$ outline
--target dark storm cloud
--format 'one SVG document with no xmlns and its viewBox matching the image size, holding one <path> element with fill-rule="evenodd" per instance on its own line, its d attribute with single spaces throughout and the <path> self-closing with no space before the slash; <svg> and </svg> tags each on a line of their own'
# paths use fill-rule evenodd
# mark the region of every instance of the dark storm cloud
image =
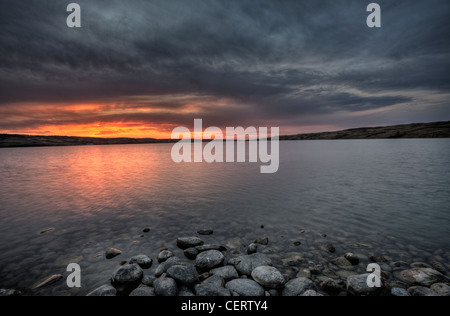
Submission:
<svg viewBox="0 0 450 316">
<path fill-rule="evenodd" d="M 366 25 L 366 6 L 370 1 L 229 0 L 225 1 L 175 0 L 133 0 L 125 1 L 103 0 L 77 1 L 82 7 L 82 29 L 68 29 L 65 24 L 67 3 L 63 1 L 0 1 L 0 107 L 23 103 L 126 103 L 125 109 L 137 106 L 153 108 L 181 109 L 188 104 L 181 101 L 149 102 L 132 100 L 134 96 L 154 96 L 187 95 L 193 97 L 208 97 L 212 107 L 202 107 L 202 114 L 217 123 L 283 119 L 308 115 L 320 115 L 329 123 L 335 112 L 355 113 L 417 102 L 412 91 L 423 90 L 441 96 L 439 106 L 445 105 L 450 88 L 450 24 L 448 20 L 450 4 L 447 0 L 421 1 L 376 1 L 382 6 L 382 29 L 369 29 Z M 183 121 L 182 114 L 168 113 L 155 115 L 121 114 L 105 117 L 97 115 L 82 117 L 85 122 L 99 120 L 143 120 L 148 122 Z M 232 108 L 216 107 L 214 99 L 225 99 L 238 106 Z M 0 128 L 14 123 L 0 118 Z M 450 116 L 450 110 L 444 110 L 447 120 Z"/>
</svg>

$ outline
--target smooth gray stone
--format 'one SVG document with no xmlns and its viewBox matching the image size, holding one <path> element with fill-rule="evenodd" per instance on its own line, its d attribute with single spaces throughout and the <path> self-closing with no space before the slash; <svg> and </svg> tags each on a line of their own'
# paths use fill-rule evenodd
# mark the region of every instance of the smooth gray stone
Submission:
<svg viewBox="0 0 450 316">
<path fill-rule="evenodd" d="M 164 276 L 159 278 L 154 281 L 154 286 L 155 294 L 158 296 L 177 296 L 178 292 L 178 288 L 175 280 L 169 277 Z"/>
<path fill-rule="evenodd" d="M 259 285 L 258 283 L 253 280 L 249 279 L 235 279 L 226 283 L 225 287 L 231 291 L 236 293 L 240 296 L 265 296 L 265 292 L 264 288 Z"/>
<path fill-rule="evenodd" d="M 303 293 L 307 290 L 312 289 L 314 289 L 314 284 L 311 280 L 307 278 L 301 277 L 302 278 L 298 278 L 288 281 L 285 285 L 285 287 L 282 292 L 282 296 L 298 296 Z"/>
<path fill-rule="evenodd" d="M 193 266 L 185 265 L 174 265 L 167 269 L 167 275 L 172 278 L 179 283 L 188 286 L 192 286 L 197 283 L 198 283 L 198 275 L 197 271 Z"/>
<path fill-rule="evenodd" d="M 271 266 L 259 266 L 254 269 L 251 274 L 252 278 L 258 283 L 265 288 L 271 288 L 276 289 L 284 287 L 285 283 L 285 279 L 279 270 Z"/>
</svg>

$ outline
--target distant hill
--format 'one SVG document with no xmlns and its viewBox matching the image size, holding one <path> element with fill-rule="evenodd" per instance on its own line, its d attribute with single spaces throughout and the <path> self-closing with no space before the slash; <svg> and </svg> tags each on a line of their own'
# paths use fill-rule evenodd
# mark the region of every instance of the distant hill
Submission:
<svg viewBox="0 0 450 316">
<path fill-rule="evenodd" d="M 133 138 L 106 138 L 84 137 L 54 136 L 38 136 L 22 135 L 0 134 L 0 147 L 27 147 L 50 146 L 68 146 L 91 145 L 105 145 L 128 144 L 166 143 L 173 140 L 161 140 L 150 138 L 137 139 Z"/>
<path fill-rule="evenodd" d="M 293 135 L 289 136 L 281 136 L 279 140 L 325 140 L 348 139 L 384 139 L 407 138 L 450 138 L 450 121 L 445 122 L 423 123 L 408 124 L 382 127 L 368 127 L 351 129 L 339 131 Z"/>
<path fill-rule="evenodd" d="M 445 122 L 423 123 L 390 126 L 384 127 L 365 127 L 332 132 L 328 132 L 280 136 L 280 140 L 325 140 L 348 139 L 382 139 L 405 138 L 450 138 L 450 121 Z M 0 134 L 0 148 L 11 147 L 62 146 L 97 145 L 132 144 L 167 143 L 177 142 L 179 140 L 144 138 L 106 138 L 84 137 L 54 136 L 36 136 L 24 135 Z"/>
</svg>

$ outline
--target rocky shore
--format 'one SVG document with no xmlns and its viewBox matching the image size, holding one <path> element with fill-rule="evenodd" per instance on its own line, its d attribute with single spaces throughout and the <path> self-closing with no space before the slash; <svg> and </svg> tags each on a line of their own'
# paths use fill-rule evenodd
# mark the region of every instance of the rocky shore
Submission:
<svg viewBox="0 0 450 316">
<path fill-rule="evenodd" d="M 103 256 L 105 260 L 118 260 L 118 266 L 111 274 L 111 278 L 98 288 L 89 290 L 87 296 L 450 296 L 450 279 L 447 272 L 447 265 L 434 261 L 430 264 L 419 262 L 408 263 L 403 261 L 394 261 L 387 256 L 373 254 L 373 249 L 369 247 L 359 253 L 348 252 L 340 256 L 335 254 L 337 245 L 323 243 L 320 248 L 313 251 L 324 254 L 329 260 L 312 261 L 306 252 L 295 252 L 274 254 L 271 247 L 277 249 L 277 245 L 271 245 L 270 237 L 264 236 L 251 240 L 245 245 L 240 238 L 232 239 L 223 244 L 205 243 L 203 236 L 207 236 L 209 241 L 214 240 L 213 230 L 199 230 L 197 235 L 177 238 L 171 248 L 161 248 L 157 254 L 138 254 L 126 260 L 119 261 L 124 254 L 121 250 L 113 248 L 107 249 Z M 381 287 L 368 287 L 367 282 L 369 275 L 366 267 L 371 263 L 377 263 L 381 269 Z M 35 287 L 49 287 L 63 279 L 62 275 L 54 274 Z M 21 291 L 10 289 L 0 289 L 0 296 L 9 296 L 20 295 Z M 300 246 L 302 242 L 294 241 L 292 246 Z M 326 234 L 319 236 L 326 241 Z"/>
</svg>

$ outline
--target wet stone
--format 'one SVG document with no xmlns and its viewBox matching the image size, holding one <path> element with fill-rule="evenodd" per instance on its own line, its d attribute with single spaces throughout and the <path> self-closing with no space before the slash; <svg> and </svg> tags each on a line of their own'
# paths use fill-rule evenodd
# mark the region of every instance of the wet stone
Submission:
<svg viewBox="0 0 450 316">
<path fill-rule="evenodd" d="M 336 281 L 332 279 L 328 278 L 326 280 L 322 281 L 320 285 L 324 292 L 331 295 L 337 295 L 341 291 L 340 287 Z"/>
<path fill-rule="evenodd" d="M 345 267 L 352 266 L 352 263 L 344 257 L 339 257 L 332 260 L 331 259 L 331 263 L 337 266 Z"/>
<path fill-rule="evenodd" d="M 327 244 L 323 246 L 324 249 L 331 253 L 334 253 L 336 251 L 335 247 L 331 244 Z"/>
<path fill-rule="evenodd" d="M 253 243 L 252 243 L 247 247 L 246 252 L 248 254 L 252 254 L 257 252 L 257 244 Z"/>
<path fill-rule="evenodd" d="M 151 267 L 153 262 L 153 260 L 147 256 L 145 255 L 138 255 L 133 257 L 129 260 L 129 264 L 137 264 L 143 269 L 147 269 Z"/>
<path fill-rule="evenodd" d="M 115 248 L 112 248 L 108 249 L 105 253 L 105 258 L 107 259 L 111 259 L 122 254 L 122 251 Z"/>
<path fill-rule="evenodd" d="M 267 255 L 259 253 L 254 253 L 256 254 L 240 256 L 229 260 L 229 264 L 234 265 L 237 271 L 241 274 L 247 275 L 249 276 L 254 269 L 259 266 L 272 266 L 272 261 Z"/>
<path fill-rule="evenodd" d="M 164 276 L 159 278 L 154 281 L 154 286 L 155 294 L 158 296 L 164 296 L 168 297 L 177 296 L 178 292 L 178 290 L 177 285 L 175 280 L 169 277 L 164 277 Z"/>
<path fill-rule="evenodd" d="M 264 288 L 261 287 L 258 283 L 253 280 L 249 279 L 235 279 L 226 283 L 225 287 L 232 292 L 234 292 L 241 296 L 264 296 L 265 294 Z"/>
<path fill-rule="evenodd" d="M 388 262 L 388 260 L 383 256 L 371 256 L 369 257 L 371 261 L 377 263 L 381 263 Z"/>
<path fill-rule="evenodd" d="M 116 296 L 117 291 L 113 286 L 109 284 L 105 284 L 87 294 L 87 296 Z"/>
<path fill-rule="evenodd" d="M 217 267 L 222 265 L 224 261 L 225 257 L 222 253 L 216 250 L 208 250 L 197 255 L 195 264 L 198 269 L 205 271 L 209 271 L 209 270 Z"/>
<path fill-rule="evenodd" d="M 304 261 L 304 260 L 300 253 L 290 253 L 288 257 L 284 259 L 282 259 L 283 264 L 289 266 L 295 266 Z"/>
<path fill-rule="evenodd" d="M 411 295 L 412 296 L 438 296 L 438 294 L 432 290 L 426 287 L 422 286 L 413 286 L 408 289 L 408 291 Z"/>
<path fill-rule="evenodd" d="M 380 287 L 369 287 L 367 284 L 367 280 L 370 275 L 371 274 L 363 274 L 361 275 L 357 275 L 348 277 L 347 280 L 347 292 L 349 295 L 358 296 L 376 296 L 380 293 L 382 288 Z"/>
<path fill-rule="evenodd" d="M 255 243 L 263 245 L 268 245 L 269 241 L 269 238 L 267 237 L 260 237 L 253 241 L 253 243 Z"/>
<path fill-rule="evenodd" d="M 187 265 L 174 265 L 167 269 L 167 275 L 172 278 L 179 283 L 188 286 L 192 286 L 199 281 L 198 279 L 198 275 L 197 271 L 193 266 Z"/>
<path fill-rule="evenodd" d="M 40 288 L 54 284 L 62 279 L 64 277 L 60 274 L 54 274 L 46 279 L 35 286 L 34 285 L 33 289 L 37 289 Z"/>
<path fill-rule="evenodd" d="M 192 260 L 196 260 L 195 259 L 199 252 L 196 248 L 192 247 L 190 248 L 189 248 L 185 250 L 184 251 L 184 255 L 188 258 Z"/>
<path fill-rule="evenodd" d="M 155 275 L 157 277 L 159 277 L 168 270 L 171 266 L 176 265 L 186 265 L 188 264 L 177 257 L 172 257 L 163 262 L 156 268 Z"/>
<path fill-rule="evenodd" d="M 306 290 L 305 292 L 300 295 L 301 296 L 311 296 L 320 297 L 325 295 L 319 293 L 315 291 L 310 289 L 311 290 Z"/>
<path fill-rule="evenodd" d="M 391 289 L 391 295 L 394 296 L 401 296 L 399 297 L 406 296 L 411 296 L 411 295 L 407 290 L 400 288 L 395 287 Z"/>
<path fill-rule="evenodd" d="M 223 278 L 218 275 L 213 275 L 203 281 L 202 283 L 214 283 L 215 285 L 219 287 L 223 287 L 224 286 L 226 282 L 225 282 L 224 278 Z"/>
<path fill-rule="evenodd" d="M 310 279 L 306 278 L 298 278 L 291 280 L 285 284 L 285 287 L 282 292 L 282 296 L 298 296 L 303 293 L 307 290 L 312 289 L 314 289 L 314 284 Z"/>
<path fill-rule="evenodd" d="M 235 279 L 239 277 L 238 273 L 235 267 L 230 265 L 227 265 L 227 266 L 216 268 L 210 271 L 211 274 L 219 276 L 222 278 L 226 281 L 231 281 L 229 280 Z"/>
<path fill-rule="evenodd" d="M 436 283 L 432 285 L 431 285 L 430 289 L 435 292 L 440 296 L 450 296 L 450 286 L 446 285 L 448 284 L 440 283 Z"/>
<path fill-rule="evenodd" d="M 182 237 L 177 239 L 176 242 L 178 247 L 184 250 L 185 249 L 202 245 L 204 244 L 204 241 L 197 237 L 193 236 L 194 237 Z"/>
<path fill-rule="evenodd" d="M 115 270 L 113 274 L 111 279 L 111 283 L 117 290 L 118 294 L 123 295 L 127 295 L 134 289 L 141 284 L 143 276 L 143 272 L 139 265 L 135 264 L 128 264 L 121 266 Z"/>
<path fill-rule="evenodd" d="M 202 229 L 204 230 L 199 230 L 196 232 L 200 235 L 211 235 L 213 234 L 213 230 L 211 229 Z"/>
<path fill-rule="evenodd" d="M 241 245 L 241 241 L 239 237 L 236 237 L 230 240 L 226 243 L 226 246 L 232 249 L 235 249 L 240 247 Z"/>
<path fill-rule="evenodd" d="M 171 251 L 167 250 L 164 250 L 158 253 L 157 258 L 158 263 L 161 263 L 166 261 L 170 258 L 175 256 L 174 255 Z"/>
<path fill-rule="evenodd" d="M 195 285 L 194 290 L 197 296 L 231 296 L 231 294 L 229 290 L 221 286 L 219 286 L 214 283 L 211 283 L 207 282 L 205 283 Z"/>
<path fill-rule="evenodd" d="M 178 291 L 178 296 L 182 297 L 186 297 L 195 296 L 195 295 L 189 287 L 182 285 L 180 285 Z"/>
<path fill-rule="evenodd" d="M 441 273 L 433 269 L 429 268 L 417 268 L 401 271 L 398 276 L 401 280 L 410 284 L 422 286 L 429 287 L 433 284 L 443 281 L 444 277 Z"/>
<path fill-rule="evenodd" d="M 17 290 L 11 289 L 0 289 L 0 297 L 2 297 L 17 296 L 21 294 L 21 292 Z"/>
<path fill-rule="evenodd" d="M 351 264 L 355 266 L 359 264 L 359 257 L 356 255 L 352 253 L 346 253 L 344 256 L 344 258 L 348 260 Z"/>
<path fill-rule="evenodd" d="M 252 271 L 251 275 L 254 280 L 262 286 L 266 288 L 271 288 L 276 289 L 281 288 L 285 285 L 285 280 L 283 276 L 279 270 L 273 267 L 269 266 L 259 266 Z"/>
<path fill-rule="evenodd" d="M 128 295 L 131 296 L 136 296 L 140 297 L 149 296 L 156 296 L 154 289 L 154 288 L 148 286 L 142 285 L 144 286 L 140 286 L 134 290 Z"/>
</svg>

